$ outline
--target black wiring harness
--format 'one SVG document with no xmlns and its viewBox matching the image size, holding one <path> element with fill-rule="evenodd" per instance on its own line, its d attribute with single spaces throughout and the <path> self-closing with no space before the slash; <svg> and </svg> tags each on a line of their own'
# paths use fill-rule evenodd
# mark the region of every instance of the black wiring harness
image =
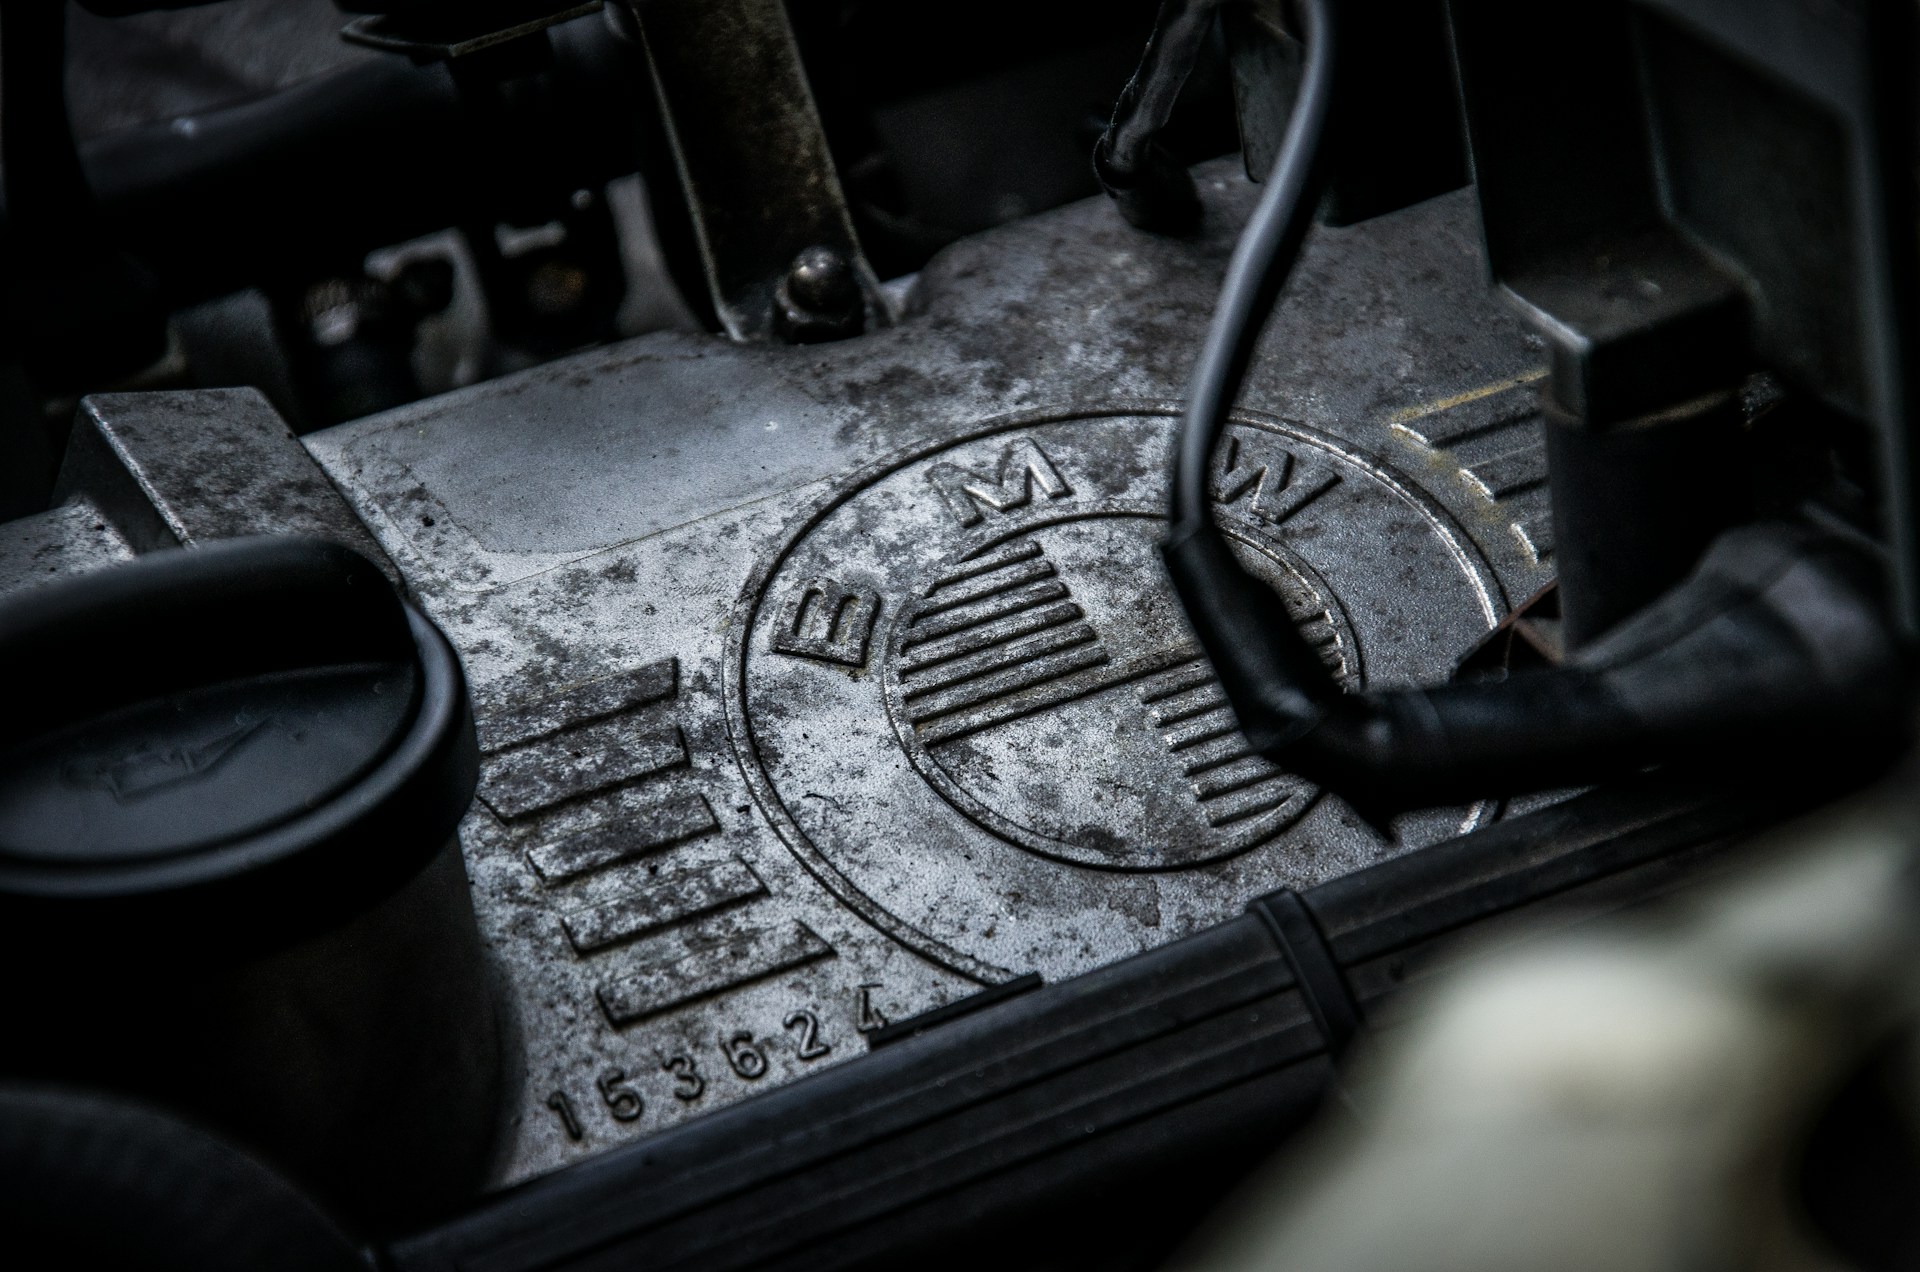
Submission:
<svg viewBox="0 0 1920 1272">
<path fill-rule="evenodd" d="M 1305 70 L 1279 158 L 1231 260 L 1217 309 L 1193 378 L 1174 461 L 1169 534 L 1162 547 L 1167 572 L 1253 748 L 1278 764 L 1329 787 L 1375 823 L 1408 808 L 1589 783 L 1656 764 L 1749 763 L 1755 755 L 1806 755 L 1817 738 L 1840 750 L 1881 746 L 1903 733 L 1908 656 L 1886 618 L 1880 567 L 1851 544 L 1785 522 L 1734 528 L 1714 543 L 1689 579 L 1557 667 L 1513 674 L 1503 681 L 1345 694 L 1294 626 L 1280 598 L 1243 567 L 1211 516 L 1212 459 L 1265 324 L 1301 252 L 1326 181 L 1328 127 L 1340 57 L 1338 0 L 1300 0 L 1297 13 L 1307 52 Z"/>
</svg>

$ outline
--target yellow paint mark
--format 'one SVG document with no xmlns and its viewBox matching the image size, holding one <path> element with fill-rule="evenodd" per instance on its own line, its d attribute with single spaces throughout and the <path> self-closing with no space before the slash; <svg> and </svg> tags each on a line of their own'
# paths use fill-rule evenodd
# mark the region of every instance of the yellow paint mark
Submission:
<svg viewBox="0 0 1920 1272">
<path fill-rule="evenodd" d="M 1517 387 L 1543 380 L 1548 373 L 1544 368 L 1427 403 L 1405 408 L 1389 416 L 1386 421 L 1389 426 L 1406 424 L 1465 404 L 1484 399 Z"/>
</svg>

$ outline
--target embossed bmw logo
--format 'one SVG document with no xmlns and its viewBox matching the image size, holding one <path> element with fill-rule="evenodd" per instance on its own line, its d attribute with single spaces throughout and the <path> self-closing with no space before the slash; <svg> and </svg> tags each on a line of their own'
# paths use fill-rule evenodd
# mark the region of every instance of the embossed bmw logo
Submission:
<svg viewBox="0 0 1920 1272">
<path fill-rule="evenodd" d="M 1384 844 L 1305 782 L 1251 753 L 1159 570 L 1154 547 L 1164 531 L 1165 469 L 1175 425 L 1170 413 L 1144 411 L 1015 418 L 857 476 L 817 504 L 750 582 L 739 604 L 728 661 L 730 722 L 739 760 L 767 818 L 819 882 L 877 926 L 935 961 L 987 981 L 1032 968 L 1064 975 L 1217 921 L 1273 887 L 1305 884 L 1461 828 L 1463 814 L 1434 814 L 1402 825 L 1398 844 Z M 1480 556 L 1410 481 L 1309 428 L 1246 415 L 1232 429 L 1212 475 L 1216 514 L 1246 565 L 1273 586 L 1332 671 L 1347 685 L 1436 679 L 1497 617 L 1496 589 Z"/>
</svg>

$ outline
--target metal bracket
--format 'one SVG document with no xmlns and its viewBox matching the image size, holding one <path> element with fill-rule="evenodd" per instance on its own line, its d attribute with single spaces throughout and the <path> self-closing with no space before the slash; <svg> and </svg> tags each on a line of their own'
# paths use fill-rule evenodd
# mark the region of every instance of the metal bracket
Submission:
<svg viewBox="0 0 1920 1272">
<path fill-rule="evenodd" d="M 782 0 L 653 0 L 630 6 L 640 30 L 693 223 L 715 309 L 728 336 L 740 342 L 774 337 L 781 284 L 802 270 L 801 256 L 822 249 L 836 256 L 857 282 L 863 322 L 848 329 L 885 323 L 888 312 L 877 281 L 860 247 Z"/>
</svg>

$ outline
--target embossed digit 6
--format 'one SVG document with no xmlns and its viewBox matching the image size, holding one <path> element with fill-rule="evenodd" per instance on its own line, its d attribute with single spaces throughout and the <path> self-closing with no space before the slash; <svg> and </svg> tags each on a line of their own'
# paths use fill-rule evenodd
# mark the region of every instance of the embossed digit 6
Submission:
<svg viewBox="0 0 1920 1272">
<path fill-rule="evenodd" d="M 663 1061 L 662 1069 L 675 1077 L 676 1083 L 673 1094 L 677 1099 L 689 1102 L 699 1099 L 705 1091 L 705 1079 L 698 1071 L 697 1063 L 691 1055 L 677 1054 Z"/>
<path fill-rule="evenodd" d="M 644 1110 L 644 1102 L 638 1091 L 626 1084 L 626 1076 L 623 1070 L 616 1068 L 608 1071 L 597 1081 L 597 1086 L 612 1117 L 619 1122 L 631 1122 L 641 1117 Z"/>
<path fill-rule="evenodd" d="M 819 1039 L 821 1024 L 817 1015 L 810 1010 L 801 1009 L 789 1014 L 784 1021 L 784 1027 L 789 1030 L 800 1027 L 802 1031 L 796 1054 L 798 1059 L 807 1062 L 830 1054 L 831 1047 Z"/>
<path fill-rule="evenodd" d="M 767 1072 L 768 1063 L 764 1053 L 755 1043 L 753 1035 L 746 1031 L 738 1031 L 730 1036 L 722 1035 L 720 1041 L 720 1049 L 734 1072 L 741 1078 L 750 1080 L 759 1078 Z"/>
</svg>

